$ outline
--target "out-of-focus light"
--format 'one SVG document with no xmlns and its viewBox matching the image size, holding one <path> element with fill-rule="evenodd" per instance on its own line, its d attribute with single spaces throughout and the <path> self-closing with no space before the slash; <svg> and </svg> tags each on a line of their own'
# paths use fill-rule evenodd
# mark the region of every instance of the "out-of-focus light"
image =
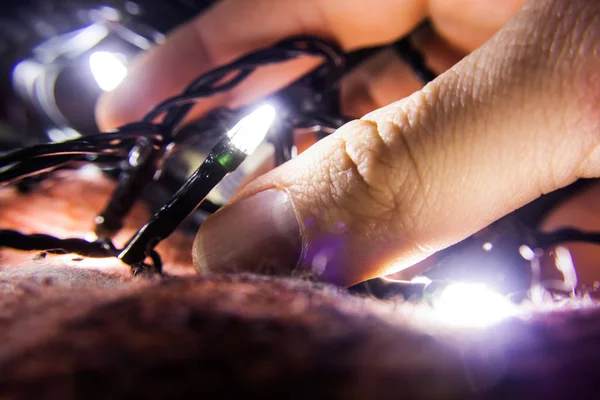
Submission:
<svg viewBox="0 0 600 400">
<path fill-rule="evenodd" d="M 44 73 L 44 66 L 41 64 L 33 60 L 23 60 L 14 67 L 12 74 L 13 83 L 22 97 L 33 97 L 34 89 L 35 80 Z"/>
<path fill-rule="evenodd" d="M 116 9 L 112 7 L 106 6 L 102 6 L 102 7 L 90 10 L 89 12 L 89 16 L 92 20 L 97 21 L 104 21 L 118 22 L 121 18 L 121 13 Z"/>
<path fill-rule="evenodd" d="M 124 80 L 127 75 L 127 66 L 120 55 L 103 51 L 99 51 L 91 54 L 89 58 L 90 69 L 99 87 L 104 91 L 109 92 L 113 90 Z"/>
<path fill-rule="evenodd" d="M 89 241 L 87 242 L 92 242 L 98 239 L 98 236 L 93 232 L 88 232 L 83 235 L 84 240 Z"/>
<path fill-rule="evenodd" d="M 441 321 L 450 325 L 469 327 L 484 327 L 507 318 L 515 313 L 515 305 L 499 293 L 489 289 L 485 284 L 471 283 L 453 283 L 444 288 L 438 298 L 435 300 L 433 305 L 435 310 L 436 318 Z"/>
<path fill-rule="evenodd" d="M 232 145 L 241 151 L 247 154 L 251 154 L 263 140 L 266 134 L 270 128 L 274 120 L 276 112 L 274 107 L 270 105 L 262 105 L 247 116 L 242 119 L 227 133 Z"/>
<path fill-rule="evenodd" d="M 75 130 L 69 127 L 65 127 L 61 128 L 51 128 L 46 131 L 47 135 L 50 140 L 54 142 L 61 142 L 74 139 L 81 137 L 81 134 Z"/>
<path fill-rule="evenodd" d="M 564 286 L 566 290 L 570 290 L 575 292 L 577 285 L 578 280 L 577 278 L 577 274 L 570 251 L 565 247 L 560 246 L 555 249 L 555 264 L 558 270 L 563 274 L 564 280 Z"/>
<path fill-rule="evenodd" d="M 483 250 L 487 251 L 491 251 L 493 248 L 493 244 L 490 242 L 484 242 L 482 246 Z"/>
<path fill-rule="evenodd" d="M 412 281 L 410 282 L 420 284 L 425 284 L 426 286 L 432 283 L 432 280 L 429 278 L 425 276 L 416 276 L 410 280 Z"/>
<path fill-rule="evenodd" d="M 131 1 L 127 1 L 125 4 L 125 8 L 127 12 L 133 15 L 139 15 L 141 12 L 141 10 L 140 6 L 136 3 Z"/>
<path fill-rule="evenodd" d="M 522 257 L 527 261 L 531 261 L 535 259 L 535 253 L 533 249 L 526 245 L 521 245 L 519 248 L 519 252 Z"/>
</svg>

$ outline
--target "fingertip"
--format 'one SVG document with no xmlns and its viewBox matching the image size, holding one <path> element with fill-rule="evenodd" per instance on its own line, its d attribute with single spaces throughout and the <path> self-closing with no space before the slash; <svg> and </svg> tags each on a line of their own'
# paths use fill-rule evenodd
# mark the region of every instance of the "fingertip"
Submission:
<svg viewBox="0 0 600 400">
<path fill-rule="evenodd" d="M 248 272 L 276 275 L 286 275 L 294 272 L 300 258 L 302 243 L 299 224 L 292 206 L 286 193 L 275 189 L 269 189 L 234 203 L 222 209 L 203 223 L 194 241 L 193 256 L 196 269 L 199 273 L 225 273 Z"/>
</svg>

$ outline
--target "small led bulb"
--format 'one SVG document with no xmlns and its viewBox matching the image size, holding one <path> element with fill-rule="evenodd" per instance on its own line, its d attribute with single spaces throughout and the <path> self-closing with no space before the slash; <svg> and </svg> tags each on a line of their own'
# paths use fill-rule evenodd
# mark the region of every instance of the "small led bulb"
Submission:
<svg viewBox="0 0 600 400">
<path fill-rule="evenodd" d="M 437 313 L 439 320 L 449 324 L 468 327 L 486 327 L 516 314 L 517 309 L 507 298 L 483 284 L 477 283 L 455 282 L 444 288 L 439 296 L 434 302 L 434 308 Z"/>
<path fill-rule="evenodd" d="M 90 55 L 89 60 L 90 67 L 92 74 L 98 85 L 104 92 L 110 92 L 117 88 L 122 81 L 127 77 L 128 69 L 121 55 L 103 51 L 99 51 Z"/>
<path fill-rule="evenodd" d="M 264 139 L 274 120 L 276 112 L 273 106 L 269 105 L 262 105 L 245 117 L 240 120 L 227 134 L 231 144 L 237 149 L 248 155 L 252 153 Z"/>
<path fill-rule="evenodd" d="M 151 249 L 175 230 L 178 226 L 206 197 L 211 190 L 229 173 L 235 171 L 249 154 L 253 153 L 263 140 L 275 117 L 275 109 L 269 105 L 263 105 L 242 119 L 227 133 L 228 137 L 223 139 L 212 149 L 207 158 L 176 193 L 167 204 L 158 211 L 145 226 L 141 228 L 120 253 L 118 257 L 124 262 L 130 265 L 135 265 L 143 262 Z"/>
</svg>

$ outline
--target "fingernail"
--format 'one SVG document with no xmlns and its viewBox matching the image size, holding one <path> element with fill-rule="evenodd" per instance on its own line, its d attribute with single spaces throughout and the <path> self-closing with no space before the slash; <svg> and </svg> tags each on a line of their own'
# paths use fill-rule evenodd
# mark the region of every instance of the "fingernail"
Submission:
<svg viewBox="0 0 600 400">
<path fill-rule="evenodd" d="M 241 200 L 224 208 L 206 220 L 202 225 L 195 239 L 194 255 L 197 269 L 201 272 L 221 273 L 226 272 L 252 272 L 264 274 L 288 275 L 294 271 L 300 258 L 302 243 L 299 225 L 292 205 L 286 193 L 275 189 L 270 189 Z"/>
</svg>

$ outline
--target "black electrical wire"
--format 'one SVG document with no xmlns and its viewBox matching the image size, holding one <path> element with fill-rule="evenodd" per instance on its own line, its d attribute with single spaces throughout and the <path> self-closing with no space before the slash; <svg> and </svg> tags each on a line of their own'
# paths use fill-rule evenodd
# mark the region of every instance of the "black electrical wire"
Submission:
<svg viewBox="0 0 600 400">
<path fill-rule="evenodd" d="M 66 155 L 105 154 L 118 154 L 119 151 L 128 153 L 133 143 L 132 140 L 136 140 L 140 138 L 148 138 L 154 141 L 159 141 L 163 139 L 158 131 L 157 126 L 146 123 L 138 123 L 125 126 L 115 131 L 73 139 L 66 141 L 53 143 L 41 144 L 15 150 L 0 156 L 0 169 L 15 163 L 29 162 L 33 158 L 49 157 L 53 156 Z"/>
<path fill-rule="evenodd" d="M 295 37 L 239 58 L 228 64 L 211 70 L 191 82 L 181 94 L 165 100 L 148 112 L 141 122 L 127 125 L 111 132 L 83 137 L 63 142 L 32 146 L 0 155 L 0 184 L 4 184 L 78 163 L 89 162 L 110 164 L 127 160 L 127 167 L 123 167 L 118 186 L 102 214 L 97 229 L 99 236 L 109 236 L 121 228 L 121 221 L 129 211 L 146 185 L 160 170 L 162 162 L 174 145 L 180 145 L 200 135 L 218 137 L 245 112 L 246 108 L 235 110 L 220 108 L 209 114 L 191 129 L 178 128 L 195 103 L 205 98 L 231 90 L 245 80 L 258 68 L 306 56 L 321 57 L 324 61 L 314 72 L 318 79 L 317 93 L 333 96 L 334 104 L 320 102 L 313 97 L 313 107 L 308 109 L 291 105 L 281 116 L 279 135 L 269 137 L 275 148 L 276 163 L 280 164 L 293 157 L 294 133 L 300 130 L 316 131 L 322 138 L 352 119 L 339 113 L 339 81 L 346 69 L 346 56 L 338 46 L 319 39 L 307 37 Z M 222 139 L 207 159 L 157 214 L 132 237 L 124 249 L 116 249 L 107 238 L 92 242 L 76 238 L 62 239 L 42 234 L 29 235 L 9 230 L 0 230 L 0 246 L 29 251 L 36 250 L 51 253 L 73 253 L 88 257 L 117 257 L 129 264 L 134 272 L 145 269 L 161 272 L 162 262 L 154 247 L 177 228 L 181 221 L 201 203 L 210 189 L 243 161 L 245 155 L 228 146 L 228 139 Z M 536 235 L 536 245 L 545 247 L 567 242 L 580 241 L 600 244 L 600 233 L 582 231 L 572 228 Z M 412 45 L 408 37 L 392 45 L 425 84 L 437 76 L 427 65 L 423 57 Z M 153 265 L 144 264 L 149 256 Z M 154 123 L 162 116 L 162 123 Z M 209 209 L 214 210 L 218 206 L 212 205 Z"/>
<path fill-rule="evenodd" d="M 84 159 L 82 155 L 76 154 L 62 154 L 60 155 L 54 155 L 40 158 L 36 158 L 15 164 L 0 171 L 0 186 L 12 183 L 25 178 L 50 171 L 76 161 L 83 161 Z"/>
<path fill-rule="evenodd" d="M 0 156 L 0 182 L 9 182 L 69 165 L 75 162 L 102 161 L 127 158 L 129 163 L 120 178 L 120 183 L 101 217 L 103 224 L 110 220 L 112 225 L 108 230 L 114 231 L 120 229 L 120 221 L 127 213 L 146 184 L 160 168 L 162 159 L 171 145 L 189 138 L 193 133 L 176 138 L 175 130 L 190 110 L 193 104 L 200 99 L 230 90 L 246 79 L 259 67 L 286 61 L 303 56 L 316 56 L 324 59 L 324 79 L 321 87 L 325 92 L 336 89 L 345 68 L 345 56 L 339 47 L 319 39 L 307 37 L 297 37 L 282 41 L 269 48 L 257 51 L 207 73 L 192 81 L 181 95 L 165 100 L 146 115 L 141 123 L 124 126 L 115 132 L 85 137 L 59 143 L 45 144 L 17 150 Z M 236 168 L 246 156 L 240 152 L 229 153 L 234 149 L 224 145 L 229 142 L 224 139 L 213 151 L 207 160 L 156 216 L 132 238 L 126 248 L 118 253 L 119 257 L 131 265 L 142 265 L 148 255 L 157 269 L 161 268 L 160 256 L 152 249 L 161 239 L 169 235 L 222 177 Z M 78 239 L 60 239 L 47 235 L 26 235 L 15 232 L 3 231 L 0 237 L 0 246 L 29 250 L 57 249 L 87 256 L 116 256 L 116 249 Z M 291 149 L 293 145 L 293 131 L 289 130 L 279 145 L 284 152 L 281 161 L 291 158 Z M 215 118 L 212 129 L 223 131 L 224 118 Z M 233 119 L 237 112 L 226 110 L 220 114 Z M 164 114 L 161 125 L 152 123 Z M 323 125 L 323 120 L 303 124 Z M 211 131 L 210 124 L 204 131 Z M 218 163 L 213 161 L 222 156 Z"/>
<path fill-rule="evenodd" d="M 171 234 L 189 214 L 193 212 L 215 186 L 229 173 L 235 171 L 248 155 L 229 142 L 229 138 L 225 138 L 212 149 L 207 158 L 165 206 L 164 206 L 151 218 L 149 222 L 136 233 L 118 256 L 121 260 L 129 265 L 138 265 L 146 259 L 157 244 Z"/>
<path fill-rule="evenodd" d="M 17 183 L 24 179 L 36 176 L 60 169 L 70 166 L 92 163 L 100 165 L 110 164 L 112 165 L 122 160 L 121 156 L 107 154 L 93 155 L 60 155 L 36 158 L 29 161 L 16 164 L 0 172 L 0 187 L 10 184 Z"/>
<path fill-rule="evenodd" d="M 111 237 L 122 228 L 125 216 L 129 213 L 147 182 L 152 180 L 158 168 L 158 164 L 162 156 L 162 151 L 153 149 L 153 144 L 150 140 L 142 139 L 131 151 L 127 159 L 127 165 L 123 170 L 119 177 L 119 181 L 116 188 L 104 209 L 95 219 L 95 234 L 100 237 Z"/>
<path fill-rule="evenodd" d="M 89 161 L 86 157 L 103 155 L 103 161 L 110 154 L 118 159 L 129 158 L 130 149 L 141 140 L 145 145 L 144 149 L 162 149 L 163 137 L 160 131 L 160 127 L 146 122 L 141 122 L 127 125 L 110 132 L 78 138 L 62 142 L 38 145 L 16 150 L 0 156 L 0 183 L 7 183 L 56 169 L 77 161 Z M 109 236 L 122 227 L 122 219 L 129 211 L 141 189 L 140 184 L 144 180 L 152 179 L 157 168 L 157 161 L 144 168 L 140 168 L 137 174 L 124 173 L 117 192 L 123 200 L 118 203 L 110 202 L 107 207 L 110 212 L 105 212 L 97 217 L 96 232 L 100 236 Z"/>
<path fill-rule="evenodd" d="M 215 140 L 215 144 L 220 139 L 224 132 L 228 130 L 232 125 L 232 121 L 234 121 L 242 115 L 238 110 L 234 110 L 224 107 L 220 107 L 211 112 L 201 120 L 183 127 L 179 130 L 173 139 L 173 143 L 179 145 L 185 143 L 187 146 L 190 140 L 200 140 L 205 141 Z M 202 132 L 201 136 L 198 132 Z"/>
<path fill-rule="evenodd" d="M 338 47 L 324 41 L 309 37 L 298 37 L 282 41 L 271 48 L 264 49 L 240 58 L 227 65 L 215 69 L 199 77 L 188 86 L 181 95 L 167 100 L 155 108 L 144 117 L 145 121 L 153 121 L 170 107 L 175 107 L 170 109 L 164 120 L 169 129 L 173 129 L 180 123 L 191 108 L 190 103 L 178 107 L 174 106 L 179 102 L 186 102 L 196 100 L 221 91 L 228 90 L 248 77 L 257 67 L 291 60 L 300 56 L 318 56 L 325 57 L 326 63 L 332 67 L 333 82 L 337 82 L 342 74 L 345 66 L 344 54 Z M 227 82 L 219 86 L 214 86 L 229 74 L 238 70 L 238 75 L 232 80 L 235 84 Z"/>
<path fill-rule="evenodd" d="M 12 230 L 0 230 L 0 247 L 7 247 L 20 250 L 29 251 L 43 251 L 50 254 L 63 254 L 72 253 L 87 257 L 99 258 L 108 257 L 115 257 L 118 253 L 117 249 L 110 242 L 104 241 L 98 241 L 90 242 L 82 239 L 74 238 L 60 239 L 50 235 L 42 234 L 24 234 L 20 232 Z"/>
<path fill-rule="evenodd" d="M 232 89 L 252 74 L 258 67 L 290 60 L 302 56 L 319 56 L 325 58 L 325 63 L 331 67 L 329 85 L 336 85 L 343 72 L 345 61 L 343 54 L 338 47 L 318 39 L 307 37 L 298 37 L 282 41 L 274 46 L 246 55 L 226 65 L 213 69 L 194 80 L 181 95 L 165 100 L 148 113 L 142 120 L 150 124 L 166 112 L 161 126 L 166 142 L 178 142 L 174 131 L 191 109 L 194 103 L 204 98 Z M 129 211 L 142 190 L 152 178 L 148 171 L 157 170 L 165 153 L 164 147 L 152 153 L 139 165 L 135 167 L 131 166 L 120 182 L 103 213 L 97 217 L 96 233 L 110 236 L 121 227 L 120 221 Z M 283 156 L 277 159 L 281 162 L 290 159 L 293 146 L 293 135 L 282 144 L 285 148 Z M 130 185 L 135 181 L 136 190 L 131 190 Z"/>
<path fill-rule="evenodd" d="M 212 96 L 231 89 L 236 86 L 249 76 L 254 71 L 249 69 L 243 69 L 234 78 L 218 87 L 201 89 L 170 98 L 164 101 L 157 106 L 144 117 L 144 121 L 153 121 L 163 113 L 170 110 L 174 107 L 179 107 L 179 111 L 186 110 L 186 114 L 189 105 L 195 103 L 200 99 Z M 173 124 L 173 122 L 165 121 L 164 124 L 168 126 Z M 185 114 L 180 117 L 183 118 Z"/>
<path fill-rule="evenodd" d="M 405 37 L 393 45 L 394 48 L 400 56 L 409 66 L 418 78 L 425 84 L 430 82 L 436 78 L 438 75 L 429 68 L 422 54 L 415 49 L 411 42 L 410 37 Z"/>
<path fill-rule="evenodd" d="M 0 230 L 0 248 L 5 247 L 25 251 L 40 251 L 47 254 L 74 254 L 91 258 L 113 258 L 118 256 L 119 251 L 112 242 L 106 239 L 101 239 L 91 242 L 77 238 L 67 238 L 63 239 L 44 234 L 24 234 L 20 232 L 12 230 Z M 151 270 L 162 275 L 162 261 L 160 256 L 155 250 L 151 250 L 148 255 L 152 261 L 152 265 L 145 264 L 141 265 L 136 265 L 132 270 L 134 275 L 143 270 Z"/>
<path fill-rule="evenodd" d="M 0 156 L 0 168 L 8 166 L 14 163 L 20 163 L 26 160 L 38 157 L 49 157 L 63 155 L 109 154 L 116 154 L 123 153 L 123 146 L 126 150 L 132 143 L 125 142 L 117 144 L 108 142 L 94 141 L 72 143 L 63 142 L 36 146 L 14 151 L 4 156 Z"/>
</svg>

